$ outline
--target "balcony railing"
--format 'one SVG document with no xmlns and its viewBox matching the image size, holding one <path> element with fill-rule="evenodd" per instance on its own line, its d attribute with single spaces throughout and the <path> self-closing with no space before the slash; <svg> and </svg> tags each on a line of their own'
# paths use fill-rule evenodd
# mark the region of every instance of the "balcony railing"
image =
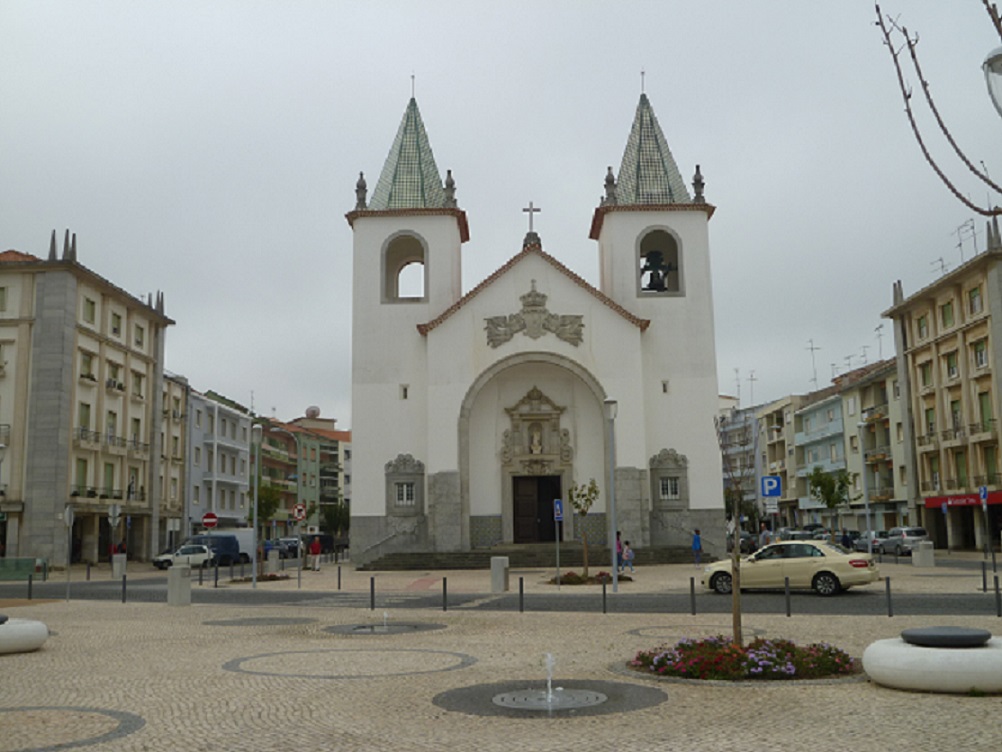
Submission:
<svg viewBox="0 0 1002 752">
<path fill-rule="evenodd" d="M 865 451 L 864 455 L 867 462 L 872 462 L 886 459 L 890 454 L 890 446 L 879 446 Z"/>
<path fill-rule="evenodd" d="M 920 482 L 920 487 L 923 492 L 935 492 L 940 490 L 940 486 L 938 481 L 932 480 L 925 480 Z"/>
<path fill-rule="evenodd" d="M 864 409 L 862 413 L 863 420 L 866 422 L 870 422 L 886 418 L 888 414 L 888 404 L 884 404 Z"/>
<path fill-rule="evenodd" d="M 984 434 L 994 436 L 996 431 L 996 420 L 993 418 L 976 422 L 968 425 L 968 431 L 972 438 Z"/>
<path fill-rule="evenodd" d="M 943 441 L 956 441 L 963 440 L 966 436 L 966 432 L 965 428 L 961 426 L 958 426 L 941 431 L 940 436 Z"/>
<path fill-rule="evenodd" d="M 977 486 L 998 486 L 1000 483 L 1000 473 L 991 473 L 984 475 L 977 475 L 973 477 L 973 483 Z"/>
<path fill-rule="evenodd" d="M 71 489 L 70 496 L 76 498 L 92 498 L 122 500 L 124 495 L 124 490 L 109 487 L 99 486 L 75 485 Z M 136 497 L 142 499 L 145 495 L 140 495 Z"/>
</svg>

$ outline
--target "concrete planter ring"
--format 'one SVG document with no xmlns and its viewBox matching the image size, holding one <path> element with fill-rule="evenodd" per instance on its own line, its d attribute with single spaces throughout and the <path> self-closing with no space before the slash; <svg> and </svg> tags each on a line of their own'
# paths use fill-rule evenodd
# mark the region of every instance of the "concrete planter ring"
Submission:
<svg viewBox="0 0 1002 752">
<path fill-rule="evenodd" d="M 19 619 L 9 619 L 5 616 L 0 615 L 0 654 L 30 652 L 39 649 L 49 636 L 48 627 L 43 623 L 35 620 Z"/>
<path fill-rule="evenodd" d="M 934 627 L 902 631 L 902 637 L 876 641 L 867 647 L 863 655 L 863 668 L 874 682 L 892 688 L 924 692 L 966 694 L 971 692 L 988 693 L 1002 693 L 1002 639 L 992 637 L 988 631 L 949 627 Z"/>
</svg>

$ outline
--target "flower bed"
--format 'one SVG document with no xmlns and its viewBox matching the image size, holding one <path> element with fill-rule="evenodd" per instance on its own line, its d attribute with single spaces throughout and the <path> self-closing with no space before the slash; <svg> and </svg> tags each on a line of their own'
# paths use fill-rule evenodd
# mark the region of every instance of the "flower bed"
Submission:
<svg viewBox="0 0 1002 752">
<path fill-rule="evenodd" d="M 572 571 L 560 574 L 560 585 L 608 584 L 612 583 L 612 576 L 610 572 L 601 571 L 594 575 L 587 577 Z M 629 575 L 620 574 L 618 578 L 620 582 L 633 580 Z M 551 584 L 557 584 L 557 577 L 552 577 L 547 581 Z"/>
<path fill-rule="evenodd" d="M 800 647 L 788 640 L 768 640 L 758 637 L 745 647 L 736 646 L 729 638 L 719 635 L 701 640 L 683 639 L 672 647 L 665 646 L 638 653 L 628 665 L 635 670 L 660 676 L 708 680 L 727 680 L 731 681 L 807 679 L 826 678 L 862 673 L 861 663 L 843 651 L 827 643 L 815 643 Z"/>
</svg>

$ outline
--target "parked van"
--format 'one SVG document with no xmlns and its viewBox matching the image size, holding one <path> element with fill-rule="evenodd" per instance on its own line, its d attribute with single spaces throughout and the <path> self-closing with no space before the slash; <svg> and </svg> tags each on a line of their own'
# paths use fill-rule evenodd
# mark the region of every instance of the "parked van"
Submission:
<svg viewBox="0 0 1002 752">
<path fill-rule="evenodd" d="M 185 545 L 192 544 L 198 544 L 208 546 L 215 552 L 216 558 L 220 566 L 227 566 L 240 563 L 244 560 L 242 556 L 237 536 L 232 534 L 199 534 L 190 537 L 185 541 Z"/>
</svg>

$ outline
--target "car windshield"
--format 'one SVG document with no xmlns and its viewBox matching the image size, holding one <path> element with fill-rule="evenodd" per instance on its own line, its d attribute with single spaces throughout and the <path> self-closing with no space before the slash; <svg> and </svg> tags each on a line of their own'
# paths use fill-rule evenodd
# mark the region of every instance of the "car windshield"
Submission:
<svg viewBox="0 0 1002 752">
<path fill-rule="evenodd" d="M 905 535 L 914 536 L 923 536 L 927 535 L 925 528 L 908 528 L 902 531 Z"/>
</svg>

